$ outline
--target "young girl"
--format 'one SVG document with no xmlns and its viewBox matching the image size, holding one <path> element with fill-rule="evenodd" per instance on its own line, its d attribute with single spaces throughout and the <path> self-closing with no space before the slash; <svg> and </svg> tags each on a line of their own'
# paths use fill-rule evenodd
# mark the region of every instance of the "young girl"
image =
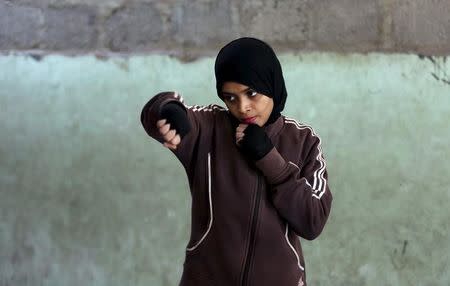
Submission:
<svg viewBox="0 0 450 286">
<path fill-rule="evenodd" d="M 173 151 L 187 172 L 192 200 L 192 217 L 190 241 L 187 246 L 181 286 L 275 286 L 292 286 L 305 285 L 305 264 L 298 236 L 312 241 L 321 233 L 330 212 L 332 197 L 328 185 L 326 167 L 319 138 L 312 128 L 280 114 L 284 107 L 287 94 L 280 64 L 272 48 L 262 41 L 252 38 L 241 38 L 231 42 L 220 50 L 215 63 L 216 86 L 218 94 L 228 109 L 216 105 L 202 106 L 186 106 L 178 93 L 164 92 L 156 95 L 144 107 L 141 114 L 141 121 L 147 133 Z"/>
</svg>

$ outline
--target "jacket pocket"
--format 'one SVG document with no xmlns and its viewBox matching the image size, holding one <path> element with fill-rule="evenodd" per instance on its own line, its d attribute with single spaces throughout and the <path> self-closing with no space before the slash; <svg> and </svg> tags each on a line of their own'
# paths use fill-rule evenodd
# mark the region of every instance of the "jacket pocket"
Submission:
<svg viewBox="0 0 450 286">
<path fill-rule="evenodd" d="M 300 276 L 301 278 L 299 279 L 303 279 L 304 266 L 301 265 L 301 261 L 299 255 L 296 250 L 294 246 L 292 244 L 289 239 L 289 226 L 286 222 L 285 239 L 290 249 L 295 257 L 297 261 L 297 265 L 299 269 L 301 275 Z"/>
<path fill-rule="evenodd" d="M 207 227 L 204 233 L 203 234 L 197 241 L 189 243 L 189 244 L 186 249 L 186 253 L 191 253 L 197 249 L 204 242 L 211 230 L 213 223 L 214 216 L 213 215 L 213 210 L 211 186 L 212 182 L 211 171 L 211 158 L 210 153 L 208 153 L 207 160 L 207 187 L 208 193 L 209 215 L 209 219 Z"/>
</svg>

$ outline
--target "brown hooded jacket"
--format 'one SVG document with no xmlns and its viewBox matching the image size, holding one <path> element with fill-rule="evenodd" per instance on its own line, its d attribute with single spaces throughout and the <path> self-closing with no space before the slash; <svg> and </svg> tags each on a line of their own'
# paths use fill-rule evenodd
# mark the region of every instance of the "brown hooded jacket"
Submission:
<svg viewBox="0 0 450 286">
<path fill-rule="evenodd" d="M 267 155 L 257 162 L 250 162 L 235 144 L 235 131 L 231 123 L 228 110 L 216 105 L 202 106 L 185 106 L 181 96 L 173 92 L 164 92 L 153 97 L 144 107 L 141 114 L 141 121 L 147 133 L 160 142 L 164 142 L 156 126 L 160 110 L 163 105 L 174 101 L 184 105 L 192 129 L 181 141 L 174 153 L 185 168 L 188 178 L 192 200 L 191 235 L 187 246 L 183 273 L 180 286 L 291 286 L 306 285 L 305 276 L 305 263 L 298 236 L 308 240 L 315 239 L 322 231 L 329 215 L 332 201 L 332 195 L 328 187 L 327 172 L 319 138 L 312 128 L 282 115 L 274 122 L 264 128 L 275 147 Z"/>
</svg>

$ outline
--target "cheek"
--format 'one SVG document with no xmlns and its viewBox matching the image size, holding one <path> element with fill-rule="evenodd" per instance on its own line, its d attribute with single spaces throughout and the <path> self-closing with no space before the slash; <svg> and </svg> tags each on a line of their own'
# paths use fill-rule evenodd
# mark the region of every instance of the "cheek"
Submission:
<svg viewBox="0 0 450 286">
<path fill-rule="evenodd" d="M 273 109 L 273 103 L 269 101 L 264 104 L 264 109 L 263 107 L 264 113 L 267 116 L 265 117 L 269 117 Z"/>
</svg>

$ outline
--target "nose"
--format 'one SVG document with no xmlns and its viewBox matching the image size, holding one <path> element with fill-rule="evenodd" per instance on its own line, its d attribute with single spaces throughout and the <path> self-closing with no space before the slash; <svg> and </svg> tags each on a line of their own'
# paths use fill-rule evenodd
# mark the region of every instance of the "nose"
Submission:
<svg viewBox="0 0 450 286">
<path fill-rule="evenodd" d="M 251 109 L 251 104 L 250 99 L 249 101 L 246 97 L 242 97 L 244 98 L 241 98 L 238 104 L 238 110 L 241 114 L 245 114 L 249 112 Z"/>
</svg>

